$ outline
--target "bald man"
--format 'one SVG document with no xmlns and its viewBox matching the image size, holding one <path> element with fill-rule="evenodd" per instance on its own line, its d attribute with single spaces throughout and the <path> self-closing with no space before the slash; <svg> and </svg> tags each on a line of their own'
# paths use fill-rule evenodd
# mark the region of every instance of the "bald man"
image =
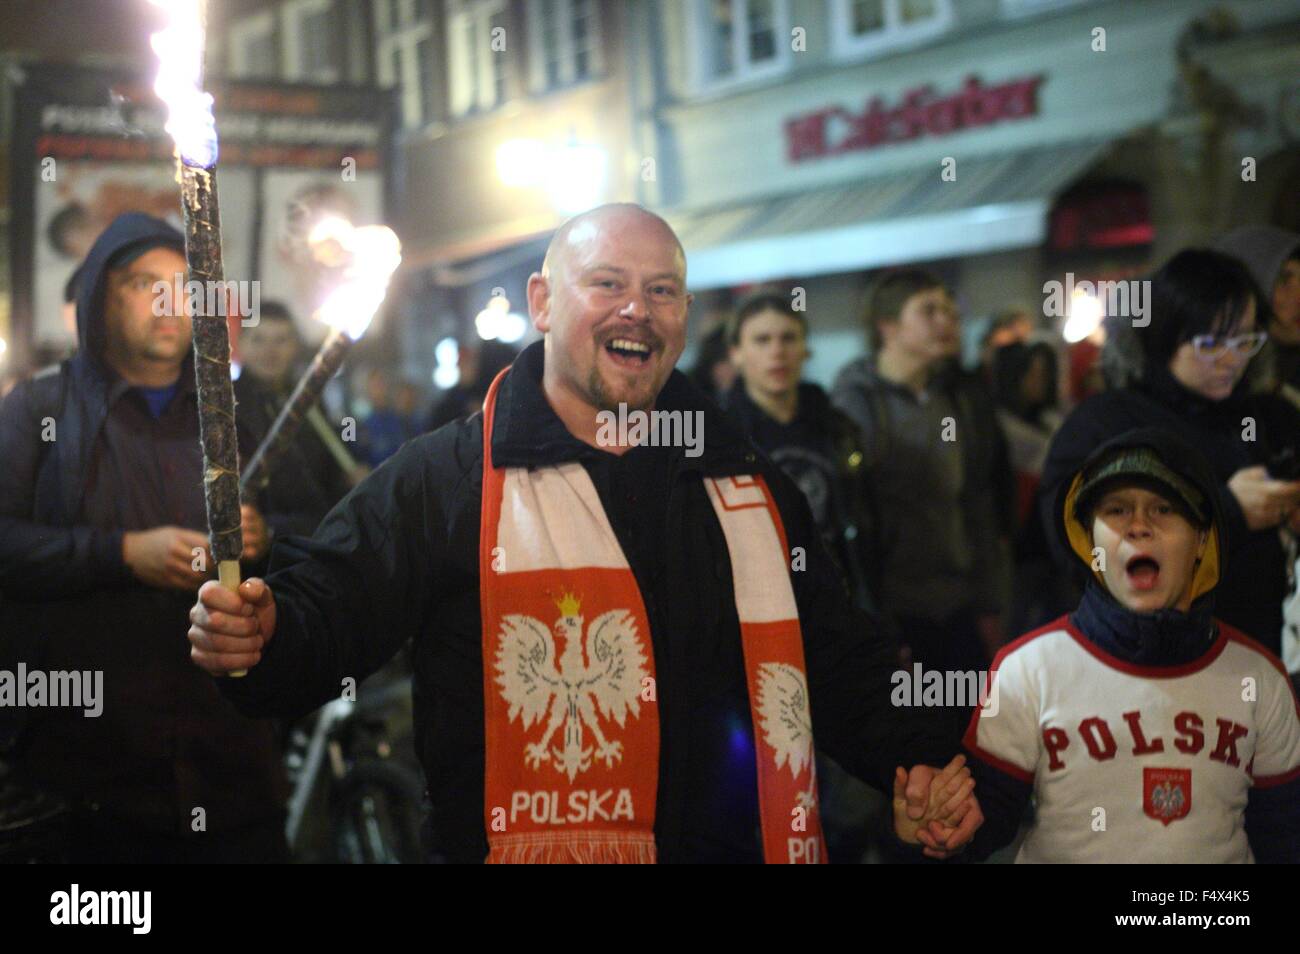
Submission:
<svg viewBox="0 0 1300 954">
<path fill-rule="evenodd" d="M 413 642 L 416 734 L 432 809 L 424 834 L 430 859 L 507 862 L 824 861 L 812 746 L 895 797 L 895 835 L 915 851 L 942 858 L 960 849 L 982 820 L 967 769 L 928 710 L 891 706 L 892 652 L 853 609 L 800 494 L 678 371 L 690 302 L 683 248 L 664 220 L 634 205 L 609 205 L 574 218 L 559 229 L 527 289 L 531 320 L 542 337 L 493 383 L 483 412 L 410 442 L 334 508 L 313 537 L 276 542 L 267 580 L 247 580 L 236 594 L 205 585 L 191 614 L 192 659 L 215 676 L 247 668 L 246 678 L 219 680 L 225 693 L 248 713 L 294 717 L 322 705 Z M 683 447 L 687 419 L 703 423 L 703 446 Z"/>
</svg>

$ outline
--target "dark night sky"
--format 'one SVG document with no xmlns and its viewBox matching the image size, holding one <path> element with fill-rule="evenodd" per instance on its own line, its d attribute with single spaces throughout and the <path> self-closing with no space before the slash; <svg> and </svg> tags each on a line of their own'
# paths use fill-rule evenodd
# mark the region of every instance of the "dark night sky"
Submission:
<svg viewBox="0 0 1300 954">
<path fill-rule="evenodd" d="M 35 54 L 46 60 L 75 59 L 91 55 L 131 61 L 152 58 L 147 36 L 163 23 L 163 12 L 147 0 L 0 0 L 0 51 Z M 235 0 L 210 3 L 210 15 L 214 21 L 224 14 L 266 5 Z"/>
<path fill-rule="evenodd" d="M 148 38 L 151 24 L 157 22 L 157 9 L 146 0 L 0 0 L 0 23 L 4 24 L 1 43 L 6 51 L 35 53 L 46 59 L 71 59 L 93 53 L 123 56 L 145 56 L 149 53 Z"/>
</svg>

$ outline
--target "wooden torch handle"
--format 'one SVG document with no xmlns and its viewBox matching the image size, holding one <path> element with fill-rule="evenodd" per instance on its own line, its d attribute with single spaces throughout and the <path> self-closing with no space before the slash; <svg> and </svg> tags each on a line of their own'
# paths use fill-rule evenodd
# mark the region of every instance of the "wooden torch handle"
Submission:
<svg viewBox="0 0 1300 954">
<path fill-rule="evenodd" d="M 218 578 L 221 586 L 232 592 L 236 592 L 241 582 L 240 565 L 238 560 L 219 561 L 218 568 Z M 228 673 L 231 678 L 241 678 L 247 674 L 247 670 L 238 670 Z"/>
</svg>

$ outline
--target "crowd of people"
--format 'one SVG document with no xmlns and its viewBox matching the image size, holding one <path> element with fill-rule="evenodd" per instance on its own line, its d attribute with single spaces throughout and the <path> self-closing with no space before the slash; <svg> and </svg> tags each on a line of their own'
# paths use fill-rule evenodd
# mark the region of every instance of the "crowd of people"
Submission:
<svg viewBox="0 0 1300 954">
<path fill-rule="evenodd" d="M 808 314 L 794 310 L 787 294 L 765 289 L 740 302 L 726 328 L 727 352 L 701 353 L 697 380 L 715 373 L 708 366 L 726 359 L 737 375 L 718 400 L 744 424 L 747 434 L 802 488 L 830 546 L 863 602 L 897 627 L 907 655 L 937 669 L 981 669 L 1006 640 L 1056 617 L 1076 600 L 1066 549 L 1059 542 L 1057 497 L 1095 447 L 1136 427 L 1155 426 L 1175 433 L 1213 462 L 1232 548 L 1218 596 L 1219 615 L 1280 655 L 1300 504 L 1300 415 L 1300 236 L 1270 227 L 1246 227 L 1225 235 L 1214 248 L 1181 250 L 1152 274 L 1150 325 L 1123 315 L 1110 316 L 1099 362 L 1104 385 L 1075 402 L 1061 372 L 1068 350 L 1060 335 L 1017 308 L 994 317 L 983 336 L 977 368 L 962 368 L 959 318 L 952 294 L 936 276 L 916 268 L 889 270 L 874 283 L 863 316 L 867 353 L 843 366 L 829 395 L 800 376 L 808 352 Z"/>
<path fill-rule="evenodd" d="M 1022 860 L 1107 860 L 1151 818 L 1173 833 L 1151 841 L 1153 860 L 1300 860 L 1300 719 L 1280 655 L 1300 669 L 1295 571 L 1300 523 L 1300 235 L 1249 226 L 1173 256 L 1151 275 L 1149 323 L 1112 314 L 1095 373 L 1028 312 L 1012 309 L 990 322 L 974 369 L 960 364 L 962 320 L 952 288 L 921 267 L 875 275 L 862 316 L 862 355 L 848 358 L 829 392 L 803 377 L 816 310 L 798 310 L 784 288 L 758 289 L 705 342 L 692 375 L 677 373 L 690 303 L 684 252 L 662 219 L 622 204 L 581 215 L 560 229 L 527 293 L 539 341 L 518 353 L 495 342 L 462 354 L 465 375 L 417 425 L 413 390 L 389 396 L 381 373 L 366 379 L 371 410 L 354 445 L 314 408 L 285 462 L 244 499 L 244 585 L 231 593 L 209 579 L 189 323 L 179 303 L 155 316 L 153 286 L 184 268 L 182 236 L 142 213 L 120 216 L 95 240 L 78 272 L 78 353 L 57 370 L 17 385 L 0 409 L 0 669 L 104 672 L 103 718 L 72 709 L 0 707 L 0 800 L 26 816 L 0 854 L 74 860 L 282 861 L 284 788 L 273 721 L 302 716 L 412 646 L 418 745 L 431 805 L 425 849 L 439 860 L 826 860 L 987 857 L 1022 836 Z M 288 309 L 270 302 L 242 336 L 237 419 L 245 458 L 268 431 L 305 358 Z M 647 443 L 610 448 L 597 439 L 596 412 L 620 406 L 705 416 L 703 456 Z M 926 707 L 890 701 L 896 673 L 996 671 L 1001 718 L 967 700 Z M 1089 839 L 1079 818 L 1141 770 L 1138 794 L 1113 810 L 1112 840 Z M 1141 761 L 1150 752 L 1206 759 L 1191 824 L 1191 768 Z M 787 801 L 813 818 L 787 846 Z M 1258 683 L 1252 699 L 1218 699 L 1245 673 Z M 604 810 L 583 800 L 592 785 L 612 793 Z"/>
<path fill-rule="evenodd" d="M 960 365 L 959 316 L 950 292 L 935 275 L 916 269 L 892 270 L 876 280 L 863 316 L 869 352 L 841 369 L 830 395 L 800 377 L 808 353 L 808 316 L 791 308 L 791 296 L 765 289 L 739 303 L 726 330 L 727 351 L 703 352 L 698 375 L 707 381 L 710 362 L 729 361 L 737 377 L 720 399 L 753 439 L 799 486 L 858 600 L 879 615 L 900 643 L 900 662 L 943 672 L 987 670 L 1009 638 L 1029 633 L 1067 612 L 1104 614 L 1116 601 L 1100 597 L 1091 552 L 1078 553 L 1063 528 L 1076 518 L 1063 501 L 1097 449 L 1147 427 L 1150 439 L 1194 471 L 1212 502 L 1223 547 L 1214 601 L 1218 618 L 1280 655 L 1298 636 L 1295 571 L 1300 523 L 1300 473 L 1292 463 L 1300 437 L 1297 364 L 1300 347 L 1300 236 L 1263 227 L 1238 229 L 1209 249 L 1185 249 L 1151 275 L 1151 324 L 1111 315 L 1102 368 L 1125 370 L 1067 409 L 1069 385 L 1059 374 L 1066 343 L 1018 308 L 996 315 L 983 335 L 979 367 L 965 372 Z M 1011 840 L 1032 790 L 1022 769 L 981 783 L 1009 789 L 1007 817 L 976 840 Z M 1142 665 L 1182 663 L 1196 654 L 1169 653 L 1185 634 L 1175 625 L 1159 639 L 1140 637 L 1116 655 Z M 831 842 L 861 847 L 850 835 L 860 816 L 829 798 L 826 812 Z M 1256 819 L 1256 830 L 1272 826 L 1271 858 L 1297 858 L 1295 831 Z M 833 764 L 822 769 L 823 786 L 851 784 Z M 1187 464 L 1178 440 L 1206 457 L 1209 467 Z M 960 732 L 969 712 L 956 708 Z"/>
</svg>

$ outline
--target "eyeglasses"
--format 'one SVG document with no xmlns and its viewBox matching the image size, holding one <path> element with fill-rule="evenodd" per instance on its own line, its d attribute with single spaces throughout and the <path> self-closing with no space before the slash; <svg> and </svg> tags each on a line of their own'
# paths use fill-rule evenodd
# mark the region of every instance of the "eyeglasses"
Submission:
<svg viewBox="0 0 1300 954">
<path fill-rule="evenodd" d="M 1267 333 L 1260 331 L 1224 338 L 1211 335 L 1198 335 L 1191 339 L 1195 354 L 1200 359 L 1207 362 L 1213 361 L 1230 351 L 1236 356 L 1245 359 L 1251 358 L 1261 350 L 1267 339 Z"/>
</svg>

